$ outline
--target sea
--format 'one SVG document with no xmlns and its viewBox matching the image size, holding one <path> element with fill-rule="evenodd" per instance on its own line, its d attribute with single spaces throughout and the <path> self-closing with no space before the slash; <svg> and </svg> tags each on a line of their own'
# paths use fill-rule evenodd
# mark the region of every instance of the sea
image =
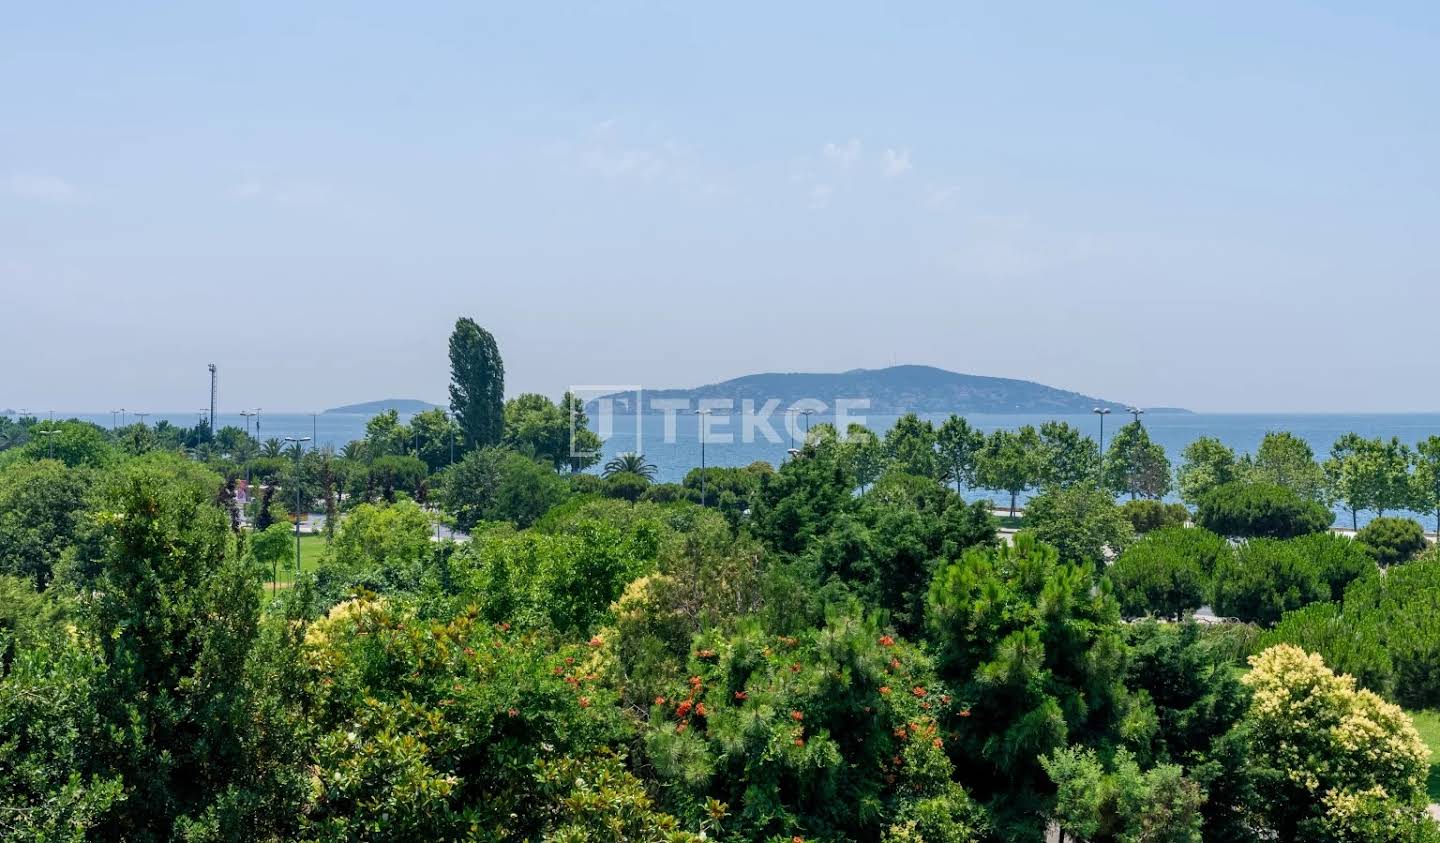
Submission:
<svg viewBox="0 0 1440 843">
<path fill-rule="evenodd" d="M 1307 441 L 1322 461 L 1336 439 L 1351 431 L 1366 437 L 1399 438 L 1410 445 L 1440 432 L 1440 414 L 1150 413 L 1141 417 L 1152 439 L 1165 448 L 1173 464 L 1179 465 L 1181 450 L 1200 436 L 1213 436 L 1238 452 L 1253 452 L 1268 431 L 1287 431 Z M 656 467 L 659 482 L 677 482 L 703 461 L 698 416 L 652 413 L 615 419 L 604 438 L 601 463 L 619 453 L 639 451 Z M 777 465 L 788 457 L 788 449 L 803 437 L 805 423 L 834 422 L 830 415 L 816 413 L 805 420 L 792 416 L 793 440 L 785 417 L 772 416 L 773 440 L 763 428 L 747 438 L 738 417 L 724 420 L 712 416 L 703 449 L 703 460 L 709 466 L 742 466 L 761 459 Z M 307 447 L 328 445 L 338 449 L 351 440 L 363 438 L 368 414 L 329 414 L 263 413 L 249 420 L 249 430 L 259 438 L 312 437 Z M 1013 429 L 1050 420 L 1066 421 L 1092 436 L 1100 435 L 1097 415 L 965 414 L 971 424 L 984 431 Z M 191 426 L 201 418 L 195 413 L 149 413 L 144 421 L 151 425 L 163 419 L 177 425 Z M 877 433 L 884 433 L 899 416 L 851 414 L 848 421 L 861 421 Z M 1117 413 L 1105 419 L 1106 440 L 1131 417 Z M 238 414 L 219 413 L 219 426 L 247 427 L 247 419 Z M 77 417 L 108 427 L 112 424 L 112 413 L 81 414 Z M 1436 529 L 1434 514 L 1416 514 L 1429 531 Z M 1008 496 L 975 490 L 969 497 L 1001 499 Z M 921 414 L 939 425 L 949 414 Z M 135 422 L 134 414 L 127 414 L 125 421 Z M 1362 514 L 1361 523 L 1374 515 Z"/>
</svg>

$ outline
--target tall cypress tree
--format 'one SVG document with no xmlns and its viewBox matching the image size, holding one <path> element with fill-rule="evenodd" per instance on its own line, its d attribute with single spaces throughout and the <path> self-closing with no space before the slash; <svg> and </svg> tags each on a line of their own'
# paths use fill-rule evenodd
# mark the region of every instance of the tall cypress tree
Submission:
<svg viewBox="0 0 1440 843">
<path fill-rule="evenodd" d="M 504 390 L 504 370 L 502 360 L 493 336 L 467 316 L 458 319 L 449 341 L 452 381 L 450 387 L 450 404 L 463 434 L 466 449 L 499 444 L 504 432 L 503 394 Z"/>
</svg>

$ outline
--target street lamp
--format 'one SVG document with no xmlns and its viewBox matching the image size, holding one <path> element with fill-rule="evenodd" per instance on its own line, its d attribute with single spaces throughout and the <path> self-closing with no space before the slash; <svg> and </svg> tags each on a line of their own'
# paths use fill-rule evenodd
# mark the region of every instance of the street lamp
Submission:
<svg viewBox="0 0 1440 843">
<path fill-rule="evenodd" d="M 295 573 L 297 581 L 301 570 L 300 547 L 300 514 L 301 498 L 300 469 L 301 443 L 311 441 L 311 437 L 285 437 L 284 441 L 295 444 L 295 474 L 296 502 L 294 514 L 295 526 Z"/>
<path fill-rule="evenodd" d="M 699 437 L 701 448 L 701 507 L 706 506 L 707 478 L 705 452 L 706 436 L 708 429 L 708 418 L 714 411 L 708 408 L 702 408 L 694 411 L 699 421 Z"/>
<path fill-rule="evenodd" d="M 1132 406 L 1126 409 L 1126 412 L 1132 415 L 1136 424 L 1140 424 L 1140 417 L 1145 411 L 1144 409 Z"/>
<path fill-rule="evenodd" d="M 47 458 L 53 458 L 53 436 L 61 432 L 53 427 L 45 430 L 38 430 L 34 432 L 38 435 L 46 436 L 47 441 Z"/>
<path fill-rule="evenodd" d="M 1104 445 L 1104 418 L 1112 412 L 1109 408 L 1097 407 L 1091 411 L 1099 416 L 1100 420 L 1099 447 L 1099 474 L 1100 472 L 1099 484 L 1103 485 Z"/>
<path fill-rule="evenodd" d="M 134 415 L 136 415 L 139 420 L 139 424 L 143 427 L 145 418 L 152 413 L 148 413 L 135 412 Z"/>
<path fill-rule="evenodd" d="M 807 408 L 798 412 L 803 416 L 805 420 L 804 426 L 805 440 L 808 445 L 809 419 L 810 416 L 815 413 L 815 410 Z"/>
</svg>

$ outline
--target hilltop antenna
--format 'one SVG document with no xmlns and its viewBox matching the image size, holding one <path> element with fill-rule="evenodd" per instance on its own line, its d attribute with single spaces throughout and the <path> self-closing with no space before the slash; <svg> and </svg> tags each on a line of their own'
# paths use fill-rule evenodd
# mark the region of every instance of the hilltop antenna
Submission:
<svg viewBox="0 0 1440 843">
<path fill-rule="evenodd" d="M 208 368 L 210 376 L 210 402 L 209 409 L 210 429 L 213 436 L 216 425 L 217 374 L 217 366 L 213 363 L 209 363 Z"/>
</svg>

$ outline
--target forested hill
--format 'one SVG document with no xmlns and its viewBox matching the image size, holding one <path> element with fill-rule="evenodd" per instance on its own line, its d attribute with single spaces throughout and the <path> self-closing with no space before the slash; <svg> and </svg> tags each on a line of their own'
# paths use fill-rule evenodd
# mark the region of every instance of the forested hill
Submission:
<svg viewBox="0 0 1440 843">
<path fill-rule="evenodd" d="M 869 398 L 871 412 L 889 413 L 918 412 L 1020 413 L 1049 414 L 1086 413 L 1099 406 L 1122 412 L 1125 405 L 1024 380 L 962 374 L 928 366 L 902 365 L 879 369 L 855 369 L 839 373 L 767 373 L 750 375 L 690 389 L 647 390 L 645 394 L 647 409 L 652 399 L 734 399 L 737 409 L 745 398 L 755 401 L 757 408 L 770 399 L 780 399 L 782 408 L 804 398 L 818 399 L 833 407 L 836 399 Z"/>
<path fill-rule="evenodd" d="M 434 409 L 441 406 L 416 399 L 402 399 L 392 398 L 346 405 L 325 410 L 324 414 L 358 414 L 373 415 L 394 409 L 401 413 L 414 413 Z"/>
</svg>

